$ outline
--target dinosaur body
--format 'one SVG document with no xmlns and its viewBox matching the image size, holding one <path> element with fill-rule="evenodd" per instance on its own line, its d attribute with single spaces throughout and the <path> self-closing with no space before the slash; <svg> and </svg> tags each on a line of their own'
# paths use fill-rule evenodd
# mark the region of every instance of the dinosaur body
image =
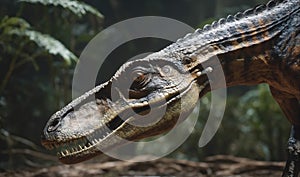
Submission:
<svg viewBox="0 0 300 177">
<path fill-rule="evenodd" d="M 293 132 L 290 143 L 291 155 L 287 164 L 284 176 L 296 177 L 299 171 L 300 165 L 298 160 L 300 148 L 297 143 L 300 138 L 300 80 L 300 0 L 289 0 L 285 1 L 271 1 L 267 4 L 246 11 L 220 20 L 195 31 L 167 47 L 142 59 L 125 63 L 109 81 L 96 87 L 70 103 L 52 116 L 45 127 L 42 143 L 49 148 L 59 146 L 58 155 L 61 161 L 65 163 L 76 163 L 92 157 L 102 152 L 95 146 L 101 146 L 101 149 L 108 149 L 121 143 L 113 135 L 129 140 L 137 140 L 163 133 L 173 128 L 180 114 L 184 114 L 186 118 L 195 105 L 198 99 L 214 88 L 210 87 L 206 73 L 222 69 L 224 72 L 227 86 L 269 84 L 272 94 L 293 126 Z M 167 110 L 162 119 L 147 127 L 141 127 L 131 124 L 139 120 L 130 110 L 140 115 L 146 115 L 150 108 L 158 111 L 162 109 Z M 95 101 L 85 103 L 89 97 L 96 97 Z M 218 58 L 219 64 L 211 62 L 214 57 Z M 152 115 L 149 119 L 155 119 L 156 115 Z M 130 82 L 128 87 L 123 86 Z M 85 121 L 81 124 L 74 123 Z"/>
</svg>

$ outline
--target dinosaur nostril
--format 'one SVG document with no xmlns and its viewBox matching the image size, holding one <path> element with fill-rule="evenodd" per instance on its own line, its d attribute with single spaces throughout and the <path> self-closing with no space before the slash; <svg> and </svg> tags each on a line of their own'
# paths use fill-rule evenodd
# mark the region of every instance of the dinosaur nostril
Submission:
<svg viewBox="0 0 300 177">
<path fill-rule="evenodd" d="M 47 129 L 48 132 L 54 131 L 59 127 L 60 123 L 60 119 L 59 118 L 55 118 L 57 119 L 52 120 L 52 123 L 51 121 Z"/>
</svg>

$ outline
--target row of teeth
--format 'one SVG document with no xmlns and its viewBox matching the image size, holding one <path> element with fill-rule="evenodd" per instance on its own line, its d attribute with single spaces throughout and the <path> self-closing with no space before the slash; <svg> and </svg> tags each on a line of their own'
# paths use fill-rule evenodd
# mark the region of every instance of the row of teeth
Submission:
<svg viewBox="0 0 300 177">
<path fill-rule="evenodd" d="M 80 144 L 75 143 L 75 146 L 70 148 L 68 146 L 68 149 L 62 150 L 56 154 L 60 157 L 63 157 L 68 156 L 73 154 L 82 152 L 87 150 L 94 146 L 100 142 L 111 133 L 107 132 L 99 138 L 95 135 L 90 135 L 85 139 L 91 141 L 85 144 L 80 145 Z"/>
<path fill-rule="evenodd" d="M 60 157 L 63 157 L 77 153 L 79 153 L 87 150 L 94 146 L 100 142 L 111 133 L 107 132 L 109 131 L 103 133 L 103 131 L 99 131 L 99 130 L 84 138 L 73 140 L 68 141 L 70 142 L 66 142 L 49 144 L 45 147 L 50 150 L 51 150 L 55 148 L 58 149 L 57 155 Z M 100 136 L 101 134 L 101 138 Z"/>
</svg>

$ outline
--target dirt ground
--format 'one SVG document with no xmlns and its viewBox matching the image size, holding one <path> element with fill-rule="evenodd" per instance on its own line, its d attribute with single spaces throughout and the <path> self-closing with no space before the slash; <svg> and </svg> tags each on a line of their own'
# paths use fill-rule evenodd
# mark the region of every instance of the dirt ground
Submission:
<svg viewBox="0 0 300 177">
<path fill-rule="evenodd" d="M 271 177 L 280 177 L 285 164 L 282 162 L 268 162 L 256 161 L 244 158 L 240 158 L 229 156 L 215 156 L 207 158 L 204 162 L 195 162 L 183 160 L 179 160 L 164 158 L 155 161 L 136 163 L 120 161 L 108 161 L 93 163 L 81 163 L 73 165 L 59 165 L 35 169 L 29 169 L 0 173 L 0 176 L 7 177 L 97 177 L 142 177 L 146 176 L 151 177 Z M 147 158 L 146 156 L 144 157 L 137 157 L 140 158 Z"/>
</svg>

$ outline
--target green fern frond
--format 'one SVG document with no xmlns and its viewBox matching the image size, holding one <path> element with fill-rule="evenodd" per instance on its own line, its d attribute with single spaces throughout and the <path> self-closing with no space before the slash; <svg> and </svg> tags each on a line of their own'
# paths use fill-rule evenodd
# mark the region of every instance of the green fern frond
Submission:
<svg viewBox="0 0 300 177">
<path fill-rule="evenodd" d="M 87 14 L 88 13 L 90 13 L 100 18 L 103 18 L 103 15 L 97 10 L 91 6 L 85 3 L 74 0 L 18 0 L 21 2 L 36 3 L 40 3 L 44 5 L 47 5 L 60 6 L 66 9 L 68 9 L 75 14 L 80 17 Z"/>
<path fill-rule="evenodd" d="M 1 21 L 0 26 L 0 36 L 3 35 L 16 35 L 20 37 L 25 37 L 29 39 L 31 41 L 35 43 L 40 47 L 46 50 L 49 54 L 61 56 L 65 61 L 67 64 L 71 64 L 72 61 L 77 61 L 78 59 L 73 53 L 64 46 L 61 42 L 46 34 L 43 34 L 30 28 L 30 24 L 25 21 L 24 19 L 15 17 L 6 17 Z"/>
<path fill-rule="evenodd" d="M 56 55 L 60 55 L 66 62 L 67 64 L 71 64 L 71 62 L 72 60 L 77 61 L 77 57 L 70 51 L 60 42 L 57 40 L 46 34 L 43 34 L 37 31 L 31 30 L 25 30 L 15 29 L 10 31 L 10 34 L 15 34 L 19 36 L 23 36 L 28 38 L 31 41 L 35 42 L 39 47 L 43 48 L 50 54 Z"/>
</svg>

